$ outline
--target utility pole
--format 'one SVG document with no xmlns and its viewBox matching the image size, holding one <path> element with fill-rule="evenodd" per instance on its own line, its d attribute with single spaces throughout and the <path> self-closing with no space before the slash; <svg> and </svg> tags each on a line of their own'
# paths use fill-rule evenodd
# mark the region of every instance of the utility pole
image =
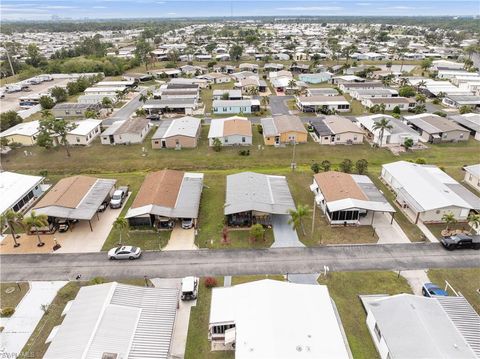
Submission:
<svg viewBox="0 0 480 359">
<path fill-rule="evenodd" d="M 294 138 L 293 143 L 293 149 L 292 158 L 291 167 L 292 171 L 295 171 L 296 166 L 295 159 L 295 153 L 296 141 Z"/>
<path fill-rule="evenodd" d="M 15 74 L 15 73 L 10 57 L 7 49 L 5 49 L 7 57 L 10 67 L 12 74 L 13 77 Z"/>
<path fill-rule="evenodd" d="M 316 203 L 315 196 L 314 194 L 313 205 L 313 209 L 312 222 L 311 233 L 313 236 L 314 230 L 314 226 L 316 211 Z"/>
</svg>

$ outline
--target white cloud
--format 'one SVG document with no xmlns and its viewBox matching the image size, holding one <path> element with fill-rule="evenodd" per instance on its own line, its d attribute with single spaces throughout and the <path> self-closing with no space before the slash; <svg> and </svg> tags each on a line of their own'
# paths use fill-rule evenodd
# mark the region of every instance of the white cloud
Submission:
<svg viewBox="0 0 480 359">
<path fill-rule="evenodd" d="M 404 6 L 396 6 L 388 8 L 389 9 L 402 10 L 406 10 L 415 9 L 414 7 Z"/>
<path fill-rule="evenodd" d="M 104 6 L 94 6 L 91 8 L 96 9 L 105 9 L 108 7 Z"/>
<path fill-rule="evenodd" d="M 71 9 L 75 9 L 78 7 L 74 6 L 58 5 L 46 5 L 48 6 L 43 6 L 40 8 L 47 9 L 56 10 Z"/>
<path fill-rule="evenodd" d="M 178 14 L 174 12 L 171 12 L 167 13 L 167 15 L 174 15 Z"/>
</svg>

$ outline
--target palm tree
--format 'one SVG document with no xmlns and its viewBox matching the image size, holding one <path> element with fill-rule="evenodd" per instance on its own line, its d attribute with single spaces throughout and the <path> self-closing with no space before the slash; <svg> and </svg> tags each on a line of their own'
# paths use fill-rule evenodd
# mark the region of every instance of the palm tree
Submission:
<svg viewBox="0 0 480 359">
<path fill-rule="evenodd" d="M 38 242 L 37 247 L 41 247 L 45 245 L 45 243 L 41 241 L 41 240 L 38 229 L 40 227 L 48 226 L 48 216 L 43 214 L 37 215 L 36 215 L 35 211 L 31 211 L 30 215 L 29 216 L 24 218 L 23 223 L 29 232 L 33 229 L 35 230 L 37 236 Z"/>
<path fill-rule="evenodd" d="M 381 147 L 383 141 L 384 131 L 392 129 L 393 127 L 389 122 L 391 121 L 385 118 L 383 118 L 381 119 L 373 125 L 373 130 L 378 130 L 380 131 L 379 134 L 378 146 Z"/>
<path fill-rule="evenodd" d="M 418 82 L 417 85 L 417 91 L 419 91 L 421 87 L 425 87 L 427 84 L 425 80 L 422 80 Z"/>
<path fill-rule="evenodd" d="M 293 78 L 288 82 L 288 86 L 291 88 L 297 87 L 296 86 L 296 82 Z"/>
<path fill-rule="evenodd" d="M 475 229 L 477 232 L 480 227 L 480 214 L 472 213 L 467 217 L 468 222 L 472 229 Z"/>
<path fill-rule="evenodd" d="M 113 228 L 119 232 L 119 243 L 118 243 L 121 247 L 122 243 L 122 234 L 126 232 L 127 238 L 128 236 L 129 224 L 127 219 L 125 217 L 121 216 L 115 220 L 113 224 Z"/>
<path fill-rule="evenodd" d="M 43 119 L 48 118 L 52 116 L 52 112 L 50 110 L 46 109 L 42 110 L 41 111 L 41 118 Z"/>
<path fill-rule="evenodd" d="M 446 231 L 449 231 L 450 229 L 450 225 L 452 225 L 456 223 L 457 221 L 453 213 L 449 212 L 451 213 L 445 213 L 442 217 L 441 219 L 446 223 Z"/>
<path fill-rule="evenodd" d="M 144 94 L 142 93 L 141 95 L 140 93 L 139 100 L 145 104 L 145 103 L 148 99 L 148 97 Z"/>
<path fill-rule="evenodd" d="M 263 96 L 261 99 L 261 104 L 263 107 L 264 105 L 265 111 L 269 103 L 269 97 L 267 96 Z"/>
<path fill-rule="evenodd" d="M 14 241 L 14 247 L 18 247 L 21 245 L 16 240 L 17 235 L 15 231 L 15 226 L 23 226 L 23 214 L 19 212 L 17 212 L 11 209 L 10 209 L 4 213 L 0 218 L 0 223 L 4 223 L 5 222 L 8 226 L 9 228 Z"/>
<path fill-rule="evenodd" d="M 301 204 L 297 206 L 296 210 L 290 209 L 288 212 L 290 216 L 288 223 L 293 226 L 294 229 L 298 229 L 298 226 L 300 226 L 304 235 L 305 235 L 305 231 L 302 219 L 308 215 L 310 211 L 309 207 L 306 205 L 301 205 Z"/>
</svg>

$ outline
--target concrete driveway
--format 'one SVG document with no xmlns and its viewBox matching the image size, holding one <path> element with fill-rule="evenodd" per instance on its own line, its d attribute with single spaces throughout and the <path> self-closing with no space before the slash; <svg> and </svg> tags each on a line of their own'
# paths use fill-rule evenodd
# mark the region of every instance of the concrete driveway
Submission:
<svg viewBox="0 0 480 359">
<path fill-rule="evenodd" d="M 287 104 L 286 106 L 286 101 L 293 99 L 293 96 L 271 96 L 269 101 L 269 105 L 271 110 L 272 115 L 276 116 L 277 115 L 287 115 L 290 113 Z"/>
<path fill-rule="evenodd" d="M 195 239 L 195 229 L 182 229 L 180 225 L 176 225 L 172 231 L 168 244 L 162 249 L 166 251 L 177 250 L 195 250 L 199 248 L 194 244 Z"/>
<path fill-rule="evenodd" d="M 274 238 L 274 242 L 271 247 L 273 248 L 286 247 L 304 247 L 304 244 L 300 242 L 296 231 L 288 222 L 290 215 L 287 214 L 283 215 L 274 214 L 272 217 L 272 223 Z"/>
<path fill-rule="evenodd" d="M 407 243 L 411 241 L 409 239 L 402 229 L 395 220 L 391 223 L 391 218 L 390 214 L 384 213 L 376 213 L 374 219 L 373 226 L 376 233 L 379 239 L 377 243 L 381 244 L 392 243 Z M 371 221 L 371 215 L 369 219 Z"/>
</svg>

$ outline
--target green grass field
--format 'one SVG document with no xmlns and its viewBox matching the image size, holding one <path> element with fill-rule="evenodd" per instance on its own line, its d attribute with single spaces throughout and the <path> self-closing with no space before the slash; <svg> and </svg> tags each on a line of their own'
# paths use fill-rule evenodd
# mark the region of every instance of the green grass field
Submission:
<svg viewBox="0 0 480 359">
<path fill-rule="evenodd" d="M 368 294 L 388 294 L 411 293 L 411 289 L 403 277 L 397 278 L 397 274 L 393 272 L 338 272 L 329 274 L 327 278 L 323 277 L 319 278 L 319 283 L 327 285 L 331 296 L 334 301 L 340 315 L 345 332 L 347 336 L 350 348 L 355 359 L 371 359 L 379 357 L 366 325 L 366 314 L 358 296 Z"/>
<path fill-rule="evenodd" d="M 29 289 L 29 286 L 28 282 L 21 282 L 17 283 L 9 282 L 0 283 L 0 309 L 9 308 L 16 308 L 16 307 L 22 299 Z"/>
</svg>

